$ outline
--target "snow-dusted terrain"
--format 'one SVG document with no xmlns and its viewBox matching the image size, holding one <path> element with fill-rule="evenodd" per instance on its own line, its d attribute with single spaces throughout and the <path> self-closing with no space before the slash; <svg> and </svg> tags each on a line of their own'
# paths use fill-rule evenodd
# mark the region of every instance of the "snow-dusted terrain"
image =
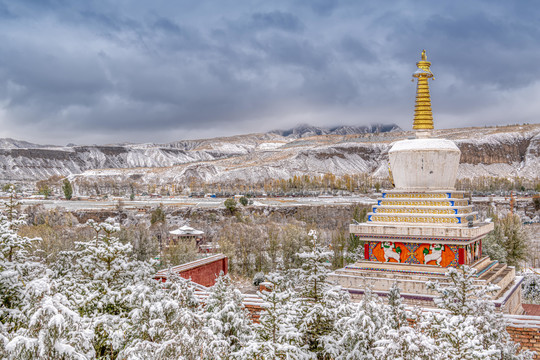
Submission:
<svg viewBox="0 0 540 360">
<path fill-rule="evenodd" d="M 404 132 L 391 128 L 389 132 L 363 133 L 349 133 L 355 131 L 343 126 L 330 135 L 308 136 L 317 132 L 316 128 L 304 127 L 299 130 L 245 135 L 223 138 L 181 141 L 165 144 L 138 144 L 95 146 L 70 146 L 63 147 L 43 146 L 7 139 L 0 140 L 0 165 L 3 169 L 0 181 L 34 181 L 48 178 L 54 175 L 70 176 L 74 179 L 104 179 L 116 181 L 134 178 L 141 182 L 164 183 L 172 182 L 179 183 L 195 180 L 210 182 L 259 182 L 268 179 L 289 178 L 295 175 L 310 175 L 331 173 L 338 175 L 365 173 L 386 178 L 388 172 L 388 152 L 393 142 L 413 136 L 412 132 Z M 462 152 L 458 178 L 469 178 L 480 176 L 512 177 L 519 176 L 533 179 L 540 177 L 540 124 L 532 125 L 436 130 L 434 136 L 454 140 Z"/>
</svg>

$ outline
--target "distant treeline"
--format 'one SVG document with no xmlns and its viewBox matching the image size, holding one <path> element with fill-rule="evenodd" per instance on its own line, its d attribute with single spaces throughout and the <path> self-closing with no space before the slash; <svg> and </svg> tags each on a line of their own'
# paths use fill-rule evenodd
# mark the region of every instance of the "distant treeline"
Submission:
<svg viewBox="0 0 540 360">
<path fill-rule="evenodd" d="M 134 197 L 143 195 L 157 195 L 166 196 L 181 195 L 202 196 L 213 194 L 218 197 L 228 197 L 238 194 L 249 196 L 317 196 L 323 194 L 339 195 L 358 194 L 363 194 L 384 189 L 391 189 L 393 186 L 389 178 L 380 178 L 365 174 L 357 174 L 338 176 L 329 173 L 322 175 L 306 175 L 296 176 L 286 179 L 270 179 L 253 183 L 238 181 L 222 183 L 208 183 L 196 178 L 189 178 L 177 183 L 141 183 L 139 178 L 131 178 L 122 180 L 112 179 L 84 179 L 78 178 L 73 184 L 74 196 L 113 196 Z M 494 193 L 500 195 L 504 195 L 510 192 L 531 193 L 540 192 L 540 178 L 530 179 L 522 177 L 507 178 L 503 177 L 480 176 L 475 178 L 459 179 L 456 183 L 456 189 L 470 191 L 476 194 L 487 195 Z M 37 191 L 51 195 L 62 195 L 63 177 L 53 177 L 47 180 L 37 181 L 36 186 Z"/>
</svg>

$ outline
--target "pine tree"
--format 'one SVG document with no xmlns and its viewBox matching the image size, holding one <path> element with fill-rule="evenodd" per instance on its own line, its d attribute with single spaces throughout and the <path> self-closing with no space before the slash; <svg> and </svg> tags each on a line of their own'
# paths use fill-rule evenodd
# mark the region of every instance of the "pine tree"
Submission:
<svg viewBox="0 0 540 360">
<path fill-rule="evenodd" d="M 258 293 L 263 301 L 263 310 L 259 318 L 260 323 L 254 325 L 254 338 L 237 355 L 238 358 L 243 359 L 272 360 L 276 359 L 307 360 L 312 358 L 312 354 L 301 347 L 301 334 L 295 326 L 295 322 L 296 312 L 293 300 L 293 292 L 282 275 L 276 273 L 267 275 L 266 283 L 270 287 L 270 291 L 264 290 Z"/>
<path fill-rule="evenodd" d="M 511 266 L 519 268 L 522 262 L 527 258 L 530 245 L 530 238 L 528 233 L 522 225 L 522 222 L 519 216 L 511 213 L 499 219 L 495 216 L 495 226 L 494 231 L 487 235 L 483 242 L 483 251 L 493 259 L 508 263 Z"/>
<path fill-rule="evenodd" d="M 24 218 L 18 214 L 15 188 L 9 187 L 10 196 L 6 205 L 7 215 L 0 216 L 0 307 L 1 331 L 0 339 L 3 345 L 0 351 L 1 358 L 12 359 L 59 358 L 70 359 L 93 358 L 93 350 L 89 340 L 91 335 L 84 327 L 78 314 L 71 309 L 67 300 L 63 295 L 59 294 L 49 279 L 49 273 L 44 265 L 38 262 L 31 254 L 34 246 L 41 239 L 32 239 L 18 235 L 17 231 L 20 225 L 25 223 Z"/>
<path fill-rule="evenodd" d="M 24 285 L 42 276 L 44 269 L 43 265 L 36 262 L 31 253 L 34 248 L 35 244 L 41 240 L 37 238 L 33 239 L 21 236 L 17 232 L 19 227 L 25 223 L 23 216 L 18 214 L 17 208 L 18 204 L 16 199 L 17 195 L 13 186 L 9 188 L 10 197 L 4 205 L 8 214 L 0 216 L 0 320 L 3 326 L 0 330 L 5 330 L 4 335 L 10 333 L 19 326 L 18 321 L 21 315 L 20 310 L 23 305 L 24 297 L 26 289 Z"/>
<path fill-rule="evenodd" d="M 475 269 L 465 266 L 461 269 L 449 268 L 446 277 L 450 280 L 450 284 L 428 283 L 428 288 L 437 292 L 440 296 L 435 300 L 438 307 L 446 311 L 442 313 L 429 313 L 423 322 L 425 333 L 433 338 L 440 352 L 444 354 L 446 359 L 532 359 L 532 354 L 527 351 L 519 352 L 506 330 L 506 324 L 501 312 L 496 310 L 489 296 L 499 288 L 493 285 L 484 286 L 475 283 Z"/>
<path fill-rule="evenodd" d="M 124 335 L 126 339 L 126 345 L 118 355 L 118 358 L 133 359 L 200 359 L 206 345 L 211 339 L 207 332 L 203 331 L 203 319 L 199 302 L 194 294 L 193 285 L 190 281 L 169 273 L 166 282 L 162 284 L 150 279 L 147 283 L 135 284 L 131 289 L 130 302 L 133 309 L 129 315 Z"/>
<path fill-rule="evenodd" d="M 228 275 L 218 277 L 215 285 L 211 288 L 204 307 L 205 326 L 212 339 L 204 350 L 205 359 L 225 360 L 235 358 L 234 354 L 241 351 L 247 344 L 252 337 L 252 323 L 243 304 L 243 297 L 239 290 L 234 288 Z"/>
<path fill-rule="evenodd" d="M 75 250 L 59 253 L 59 260 L 53 267 L 55 279 L 75 309 L 83 316 L 90 318 L 94 333 L 93 343 L 98 357 L 106 356 L 110 358 L 114 357 L 123 346 L 116 335 L 123 332 L 127 315 L 133 309 L 127 299 L 129 285 L 143 282 L 152 276 L 155 270 L 149 263 L 132 260 L 132 244 L 122 244 L 114 234 L 120 229 L 111 218 L 100 224 L 90 220 L 86 223 L 95 231 L 94 239 L 75 243 Z"/>
<path fill-rule="evenodd" d="M 92 331 L 88 328 L 79 314 L 71 309 L 69 302 L 65 296 L 53 289 L 53 285 L 46 276 L 32 281 L 26 286 L 24 305 L 21 310 L 26 321 L 18 328 L 13 337 L 6 345 L 7 359 L 78 359 L 92 359 L 95 355 L 91 340 L 93 335 Z"/>
<path fill-rule="evenodd" d="M 62 189 L 64 193 L 66 200 L 71 200 L 73 194 L 73 190 L 71 182 L 66 178 L 65 180 L 64 178 Z"/>
<path fill-rule="evenodd" d="M 401 298 L 399 288 L 397 282 L 394 282 L 388 294 L 388 306 L 385 307 L 386 311 L 386 323 L 380 331 L 379 339 L 374 344 L 376 358 L 381 359 L 412 360 L 435 360 L 440 359 L 442 354 L 434 350 L 436 349 L 434 341 L 419 330 L 417 326 L 417 320 L 410 324 L 407 318 L 413 318 L 412 314 L 406 311 Z"/>
<path fill-rule="evenodd" d="M 326 348 L 328 336 L 334 328 L 336 321 L 347 313 L 347 306 L 349 302 L 348 294 L 331 285 L 328 281 L 330 262 L 333 252 L 324 250 L 318 239 L 317 233 L 313 230 L 309 234 L 310 239 L 308 251 L 297 254 L 302 262 L 302 267 L 296 273 L 299 288 L 297 293 L 298 313 L 297 326 L 302 336 L 303 345 L 319 359 L 331 358 Z"/>
<path fill-rule="evenodd" d="M 327 350 L 335 360 L 348 360 L 359 359 L 372 360 L 376 359 L 375 350 L 375 342 L 380 339 L 383 327 L 386 319 L 383 305 L 378 296 L 373 294 L 370 288 L 367 288 L 359 304 L 351 304 L 343 317 L 336 322 L 335 328 L 328 338 Z"/>
</svg>

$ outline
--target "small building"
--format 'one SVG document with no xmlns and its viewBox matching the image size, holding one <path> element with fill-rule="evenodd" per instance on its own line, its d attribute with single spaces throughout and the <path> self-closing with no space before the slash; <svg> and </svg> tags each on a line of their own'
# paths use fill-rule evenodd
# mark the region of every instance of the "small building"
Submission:
<svg viewBox="0 0 540 360">
<path fill-rule="evenodd" d="M 175 230 L 169 231 L 169 241 L 176 245 L 180 241 L 188 241 L 195 240 L 198 247 L 205 239 L 204 232 L 185 225 Z"/>
</svg>

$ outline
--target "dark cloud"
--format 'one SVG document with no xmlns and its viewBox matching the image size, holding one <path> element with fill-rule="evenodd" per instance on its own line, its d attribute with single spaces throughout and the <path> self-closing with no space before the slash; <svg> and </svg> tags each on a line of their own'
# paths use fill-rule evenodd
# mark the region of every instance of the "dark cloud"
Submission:
<svg viewBox="0 0 540 360">
<path fill-rule="evenodd" d="M 0 2 L 0 123 L 3 129 L 0 135 L 46 143 L 105 143 L 127 141 L 167 142 L 184 137 L 204 137 L 285 128 L 301 122 L 323 125 L 394 122 L 405 128 L 410 128 L 415 89 L 410 80 L 421 50 L 426 47 L 437 80 L 430 83 L 438 127 L 526 122 L 539 122 L 540 105 L 526 99 L 540 96 L 540 28 L 537 23 L 540 11 L 534 2 L 481 1 L 468 3 L 419 1 L 380 2 L 332 1 L 262 2 L 224 1 L 132 2 L 128 5 L 112 1 L 84 2 L 51 1 Z"/>
<path fill-rule="evenodd" d="M 299 19 L 295 16 L 291 14 L 280 11 L 271 11 L 273 12 L 261 13 L 255 13 L 251 16 L 253 25 L 253 27 L 258 28 L 263 28 L 278 29 L 286 31 L 294 32 L 299 31 L 303 29 L 303 25 Z"/>
</svg>

